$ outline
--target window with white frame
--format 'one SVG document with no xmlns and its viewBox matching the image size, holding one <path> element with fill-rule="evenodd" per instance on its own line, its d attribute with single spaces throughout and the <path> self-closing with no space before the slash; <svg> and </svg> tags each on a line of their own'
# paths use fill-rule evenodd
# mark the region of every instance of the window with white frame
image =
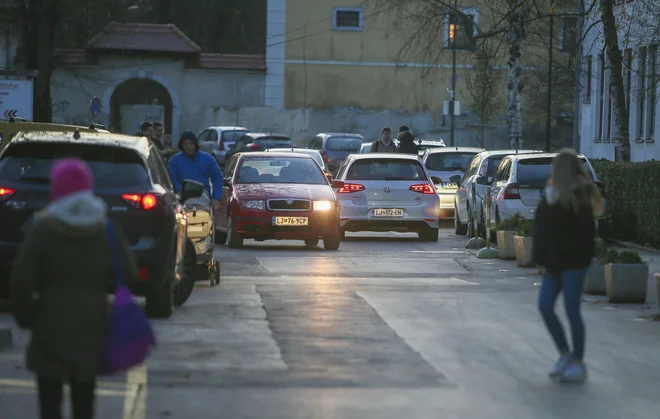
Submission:
<svg viewBox="0 0 660 419">
<path fill-rule="evenodd" d="M 647 141 L 653 141 L 655 136 L 655 124 L 657 104 L 658 60 L 658 44 L 654 45 L 651 45 L 648 50 L 648 67 L 647 71 L 648 75 L 647 94 L 646 124 L 647 128 L 646 133 L 646 137 Z"/>
<path fill-rule="evenodd" d="M 333 10 L 333 30 L 354 31 L 362 31 L 364 17 L 362 8 L 334 7 Z"/>
<path fill-rule="evenodd" d="M 449 49 L 453 49 L 465 51 L 472 51 L 475 47 L 475 36 L 477 35 L 478 11 L 476 8 L 460 8 L 460 14 L 453 10 L 448 10 L 444 20 L 444 48 Z"/>
</svg>

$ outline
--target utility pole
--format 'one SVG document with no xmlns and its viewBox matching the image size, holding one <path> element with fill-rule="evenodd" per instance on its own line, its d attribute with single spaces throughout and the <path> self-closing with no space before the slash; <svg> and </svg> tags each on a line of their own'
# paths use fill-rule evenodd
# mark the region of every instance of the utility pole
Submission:
<svg viewBox="0 0 660 419">
<path fill-rule="evenodd" d="M 547 112 L 546 123 L 546 145 L 545 149 L 547 153 L 551 151 L 552 129 L 552 81 L 553 59 L 554 37 L 554 9 L 550 9 L 550 34 L 549 57 L 548 80 Z"/>
<path fill-rule="evenodd" d="M 579 154 L 581 146 L 580 134 L 581 110 L 581 91 L 582 60 L 583 50 L 582 41 L 584 22 L 584 14 L 585 12 L 583 0 L 578 0 L 577 11 L 578 18 L 577 38 L 578 42 L 577 47 L 575 77 L 575 91 L 574 106 L 573 147 Z"/>
<path fill-rule="evenodd" d="M 457 15 L 456 11 L 458 8 L 458 1 L 454 0 L 454 9 L 450 15 L 449 30 L 449 40 L 452 50 L 452 74 L 451 87 L 452 93 L 450 99 L 450 121 L 451 125 L 450 138 L 450 146 L 455 146 L 455 111 L 456 89 L 456 41 L 455 43 L 456 35 L 456 27 Z"/>
</svg>

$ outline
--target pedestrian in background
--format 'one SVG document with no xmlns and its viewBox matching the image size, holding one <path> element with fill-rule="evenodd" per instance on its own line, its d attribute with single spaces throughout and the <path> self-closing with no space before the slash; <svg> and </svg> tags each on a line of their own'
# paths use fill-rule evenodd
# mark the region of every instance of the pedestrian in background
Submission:
<svg viewBox="0 0 660 419">
<path fill-rule="evenodd" d="M 20 247 L 12 274 L 10 295 L 13 314 L 20 327 L 32 331 L 26 356 L 28 369 L 37 375 L 40 414 L 42 419 L 62 419 L 63 383 L 70 384 L 73 419 L 91 419 L 94 415 L 94 394 L 96 377 L 103 374 L 110 308 L 106 297 L 115 281 L 112 268 L 112 255 L 106 227 L 107 210 L 104 201 L 93 194 L 93 174 L 87 164 L 77 159 L 66 159 L 55 162 L 51 171 L 51 202 L 39 216 Z M 124 269 L 124 279 L 129 287 L 138 280 L 137 269 L 125 236 L 119 229 L 114 229 Z"/>
<path fill-rule="evenodd" d="M 391 128 L 385 126 L 382 130 L 381 136 L 379 139 L 372 143 L 371 147 L 370 152 L 387 152 L 392 153 L 396 152 L 396 146 L 391 138 Z"/>
<path fill-rule="evenodd" d="M 560 354 L 559 359 L 550 373 L 551 377 L 567 382 L 583 381 L 588 375 L 584 364 L 585 330 L 580 307 L 585 278 L 595 252 L 595 218 L 602 210 L 599 192 L 594 182 L 573 150 L 564 149 L 554 158 L 551 175 L 542 200 L 537 210 L 533 226 L 533 255 L 543 274 L 538 304 L 544 322 Z M 571 352 L 562 326 L 554 310 L 559 291 L 563 291 L 565 307 L 571 330 L 573 349 Z"/>
<path fill-rule="evenodd" d="M 408 126 L 404 125 L 399 128 L 399 133 L 397 137 L 398 144 L 399 143 L 397 151 L 399 153 L 411 154 L 418 155 L 418 151 L 419 149 L 417 144 L 415 144 L 414 139 L 415 139 L 414 135 L 410 130 Z"/>
<path fill-rule="evenodd" d="M 154 122 L 153 125 L 153 130 L 152 141 L 157 147 L 160 151 L 164 150 L 165 146 L 163 140 L 164 133 L 164 129 L 163 125 L 159 122 Z"/>
</svg>

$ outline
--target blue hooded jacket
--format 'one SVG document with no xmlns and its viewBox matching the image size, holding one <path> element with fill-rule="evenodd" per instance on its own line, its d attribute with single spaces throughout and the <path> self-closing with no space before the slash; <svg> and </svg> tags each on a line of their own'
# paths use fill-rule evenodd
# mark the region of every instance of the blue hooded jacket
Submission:
<svg viewBox="0 0 660 419">
<path fill-rule="evenodd" d="M 211 194 L 211 198 L 219 201 L 223 193 L 224 178 L 216 159 L 210 154 L 205 152 L 199 151 L 199 144 L 196 136 L 193 132 L 187 131 L 182 134 L 177 147 L 182 151 L 171 157 L 168 164 L 168 168 L 176 191 L 180 192 L 182 182 L 186 179 L 190 179 L 202 183 L 207 191 Z M 183 152 L 182 142 L 186 139 L 190 139 L 194 141 L 196 145 L 196 151 L 192 157 Z M 211 184 L 209 178 L 213 185 L 213 189 L 211 192 Z"/>
</svg>

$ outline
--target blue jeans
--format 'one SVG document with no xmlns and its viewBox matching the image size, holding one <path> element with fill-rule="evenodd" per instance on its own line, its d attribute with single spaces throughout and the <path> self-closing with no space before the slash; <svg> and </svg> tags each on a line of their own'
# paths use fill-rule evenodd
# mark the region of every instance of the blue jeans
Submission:
<svg viewBox="0 0 660 419">
<path fill-rule="evenodd" d="M 563 290 L 565 310 L 571 327 L 573 346 L 573 356 L 580 361 L 584 358 L 585 336 L 585 329 L 580 310 L 581 300 L 587 269 L 564 270 L 560 273 L 545 273 L 542 282 L 539 298 L 539 309 L 548 330 L 554 341 L 560 353 L 566 353 L 570 351 L 563 328 L 554 310 L 555 305 L 559 292 Z"/>
</svg>

